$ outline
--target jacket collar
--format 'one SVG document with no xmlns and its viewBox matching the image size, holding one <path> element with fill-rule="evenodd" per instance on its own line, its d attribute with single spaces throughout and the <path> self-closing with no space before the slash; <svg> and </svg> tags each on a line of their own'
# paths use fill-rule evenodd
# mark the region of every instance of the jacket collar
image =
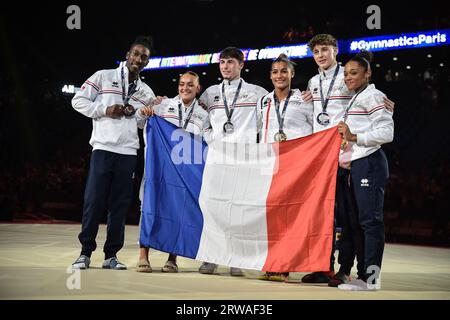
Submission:
<svg viewBox="0 0 450 320">
<path fill-rule="evenodd" d="M 121 79 L 122 75 L 121 77 L 122 68 L 123 66 L 124 75 L 126 86 L 127 86 L 130 84 L 128 78 L 129 74 L 129 70 L 126 65 L 126 62 L 121 62 L 119 66 L 116 70 L 118 75 L 118 78 Z M 137 83 L 136 88 L 137 91 L 140 90 L 141 84 L 142 82 L 139 75 L 136 80 Z"/>
<path fill-rule="evenodd" d="M 319 73 L 322 78 L 323 79 L 327 79 L 332 78 L 336 69 L 339 64 L 339 62 L 337 62 L 334 66 L 328 69 L 323 71 L 319 69 Z M 340 68 L 342 68 L 341 66 Z"/>
<path fill-rule="evenodd" d="M 186 105 L 182 100 L 180 96 L 181 95 L 177 95 L 175 98 L 175 99 L 177 102 L 177 104 L 180 103 L 186 108 L 190 108 L 192 106 L 197 102 L 197 98 L 193 98 L 195 99 L 189 103 L 191 104 Z"/>
<path fill-rule="evenodd" d="M 245 83 L 244 79 L 240 78 L 238 78 L 236 79 L 231 81 L 227 80 L 223 80 L 222 83 L 225 84 L 225 87 L 235 88 L 236 87 L 239 85 L 240 80 L 242 80 L 243 84 Z"/>
</svg>

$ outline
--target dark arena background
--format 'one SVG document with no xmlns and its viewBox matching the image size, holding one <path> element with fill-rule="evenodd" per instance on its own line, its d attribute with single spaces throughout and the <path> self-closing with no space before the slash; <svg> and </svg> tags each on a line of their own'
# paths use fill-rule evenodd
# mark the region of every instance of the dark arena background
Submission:
<svg viewBox="0 0 450 320">
<path fill-rule="evenodd" d="M 371 299 L 376 296 L 349 296 L 326 291 L 315 293 L 315 286 L 297 293 L 292 285 L 286 290 L 276 283 L 266 289 L 271 292 L 265 296 L 258 293 L 267 290 L 261 285 L 253 291 L 247 288 L 244 280 L 235 285 L 204 284 L 200 289 L 186 283 L 161 285 L 159 294 L 141 287 L 133 291 L 126 277 L 108 287 L 106 276 L 99 275 L 97 287 L 89 288 L 89 282 L 83 282 L 85 293 L 65 290 L 65 269 L 78 255 L 78 238 L 91 147 L 88 142 L 92 131 L 92 121 L 72 109 L 71 99 L 84 80 L 98 70 L 116 68 L 137 35 L 152 35 L 154 42 L 153 65 L 141 73 L 141 78 L 157 95 L 176 96 L 178 75 L 189 69 L 199 74 L 203 89 L 222 80 L 217 63 L 213 62 L 213 54 L 228 46 L 235 46 L 257 54 L 245 62 L 242 77 L 271 91 L 273 87 L 268 75 L 273 57 L 260 55 L 264 48 L 303 46 L 317 33 L 332 33 L 339 41 L 338 61 L 344 64 L 352 55 L 351 44 L 394 36 L 415 37 L 424 41 L 400 46 L 387 46 L 374 51 L 372 82 L 395 103 L 395 133 L 393 142 L 383 146 L 389 162 L 390 177 L 385 192 L 384 216 L 388 259 L 405 259 L 404 263 L 387 270 L 393 283 L 405 274 L 400 269 L 426 258 L 438 269 L 428 272 L 441 278 L 428 285 L 427 290 L 434 293 L 406 294 L 430 279 L 419 280 L 421 270 L 413 271 L 414 276 L 401 278 L 399 295 L 381 295 L 374 299 L 450 299 L 449 263 L 450 259 L 450 133 L 450 14 L 444 2 L 425 1 L 422 5 L 390 2 L 356 2 L 278 1 L 270 3 L 199 0 L 178 2 L 168 1 L 128 2 L 34 3 L 2 8 L 0 14 L 0 247 L 0 299 L 256 299 Z M 138 155 L 134 203 L 127 216 L 126 260 L 131 270 L 137 259 L 138 247 L 136 243 L 139 218 L 138 190 L 143 170 L 143 144 L 140 130 L 141 146 Z M 54 282 L 41 291 L 38 280 L 25 281 L 27 271 L 17 267 L 19 251 L 34 244 L 49 252 L 47 256 L 27 256 L 36 263 L 28 266 Z M 317 73 L 317 67 L 309 51 L 307 56 L 291 57 L 297 64 L 293 87 L 304 90 L 310 78 Z M 367 7 L 374 3 L 381 9 L 380 29 L 369 29 Z M 80 29 L 69 29 L 67 8 L 74 3 L 81 9 Z M 44 258 L 46 267 L 52 264 L 62 270 L 58 281 L 47 274 L 41 262 Z M 199 262 L 185 260 L 184 268 L 194 275 Z M 156 267 L 163 263 L 164 256 L 153 252 Z M 182 56 L 210 55 L 193 58 L 188 66 Z M 419 35 L 440 33 L 429 41 Z M 437 250 L 427 255 L 415 250 Z M 106 234 L 102 225 L 98 236 Z M 101 246 L 96 253 L 101 262 Z M 15 247 L 27 240 L 23 247 Z M 48 258 L 58 254 L 58 259 Z"/>
</svg>

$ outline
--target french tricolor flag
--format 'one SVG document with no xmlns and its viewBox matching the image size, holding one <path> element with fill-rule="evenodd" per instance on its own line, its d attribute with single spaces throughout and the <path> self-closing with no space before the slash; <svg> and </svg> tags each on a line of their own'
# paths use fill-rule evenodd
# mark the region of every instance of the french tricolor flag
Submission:
<svg viewBox="0 0 450 320">
<path fill-rule="evenodd" d="M 178 128 L 161 118 L 153 117 L 148 120 L 146 134 L 147 139 L 144 190 L 140 234 L 140 243 L 151 248 L 199 260 L 240 268 L 277 272 L 288 272 L 329 271 L 333 237 L 334 205 L 339 148 L 341 139 L 335 127 L 306 137 L 273 144 L 236 144 L 214 141 L 208 145 L 198 137 Z"/>
</svg>

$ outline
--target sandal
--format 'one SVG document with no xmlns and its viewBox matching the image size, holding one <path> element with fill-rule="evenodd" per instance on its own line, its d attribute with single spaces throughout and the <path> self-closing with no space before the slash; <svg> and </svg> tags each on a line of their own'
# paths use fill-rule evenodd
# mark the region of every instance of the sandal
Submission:
<svg viewBox="0 0 450 320">
<path fill-rule="evenodd" d="M 168 260 L 162 268 L 161 270 L 162 272 L 171 273 L 178 273 L 178 267 L 176 263 L 172 261 Z"/>
<path fill-rule="evenodd" d="M 152 272 L 152 269 L 149 261 L 144 259 L 140 259 L 136 266 L 136 270 L 137 272 L 150 273 Z"/>
<path fill-rule="evenodd" d="M 265 273 L 257 277 L 258 280 L 261 280 L 268 281 L 270 278 L 274 273 L 272 272 L 265 272 Z"/>
<path fill-rule="evenodd" d="M 268 280 L 271 281 L 284 282 L 288 280 L 289 278 L 289 273 L 287 272 L 283 273 L 272 273 Z"/>
</svg>

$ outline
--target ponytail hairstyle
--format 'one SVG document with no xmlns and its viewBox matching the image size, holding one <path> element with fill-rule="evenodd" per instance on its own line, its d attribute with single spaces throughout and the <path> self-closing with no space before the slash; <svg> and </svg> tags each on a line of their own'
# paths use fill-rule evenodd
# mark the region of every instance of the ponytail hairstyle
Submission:
<svg viewBox="0 0 450 320">
<path fill-rule="evenodd" d="M 373 53 L 365 50 L 362 50 L 353 57 L 348 61 L 354 61 L 358 63 L 365 71 L 366 72 L 371 70 L 370 64 L 373 59 Z"/>
<path fill-rule="evenodd" d="M 282 53 L 272 62 L 272 66 L 273 68 L 273 64 L 278 62 L 282 62 L 286 63 L 286 64 L 291 71 L 293 77 L 295 74 L 295 67 L 297 64 L 289 59 L 287 55 L 283 53 Z"/>
<path fill-rule="evenodd" d="M 196 72 L 189 70 L 181 74 L 178 82 L 180 82 L 182 76 L 187 75 L 193 76 L 197 81 L 198 85 L 198 91 L 196 95 L 197 96 L 199 95 L 202 89 L 202 87 L 200 83 L 200 79 L 199 75 Z"/>
<path fill-rule="evenodd" d="M 180 75 L 180 79 L 183 75 L 189 74 L 188 75 L 194 76 L 192 77 L 196 78 L 200 85 L 200 79 L 198 74 L 193 71 L 189 70 Z"/>
</svg>

